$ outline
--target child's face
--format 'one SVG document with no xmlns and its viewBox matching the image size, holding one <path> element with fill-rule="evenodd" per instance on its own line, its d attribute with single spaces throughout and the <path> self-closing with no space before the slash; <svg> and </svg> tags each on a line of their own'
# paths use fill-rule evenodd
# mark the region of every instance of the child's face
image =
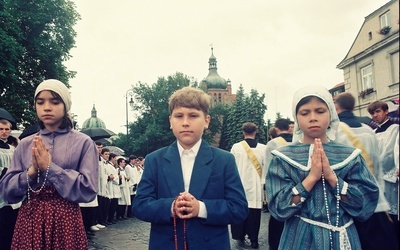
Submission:
<svg viewBox="0 0 400 250">
<path fill-rule="evenodd" d="M 37 95 L 35 105 L 38 118 L 42 121 L 47 130 L 53 131 L 57 129 L 62 123 L 62 119 L 65 115 L 64 108 L 65 110 L 64 104 L 62 101 L 54 97 L 50 91 L 44 90 Z"/>
<path fill-rule="evenodd" d="M 330 123 L 330 113 L 327 105 L 323 102 L 316 98 L 311 98 L 309 102 L 301 106 L 300 107 L 297 113 L 297 118 L 298 124 L 304 135 L 303 139 L 303 143 L 307 143 L 311 144 L 314 143 L 314 139 L 317 138 L 321 139 L 322 143 L 327 141 L 326 135 L 326 131 Z"/>
<path fill-rule="evenodd" d="M 201 138 L 204 130 L 208 128 L 210 120 L 210 116 L 208 114 L 206 117 L 203 111 L 191 108 L 177 107 L 172 112 L 169 118 L 170 122 L 170 127 L 181 146 L 185 149 L 189 149 L 193 147 Z"/>
<path fill-rule="evenodd" d="M 388 110 L 384 111 L 380 108 L 379 108 L 375 110 L 374 111 L 372 115 L 372 118 L 375 122 L 379 124 L 383 123 L 387 119 L 388 115 Z"/>
</svg>

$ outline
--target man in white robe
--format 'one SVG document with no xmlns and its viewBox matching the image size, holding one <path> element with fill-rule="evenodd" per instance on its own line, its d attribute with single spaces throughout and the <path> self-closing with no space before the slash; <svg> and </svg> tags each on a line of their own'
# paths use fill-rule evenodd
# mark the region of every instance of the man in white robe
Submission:
<svg viewBox="0 0 400 250">
<path fill-rule="evenodd" d="M 250 121 L 243 124 L 242 129 L 244 137 L 244 141 L 236 143 L 232 147 L 231 152 L 235 157 L 236 162 L 248 204 L 249 210 L 249 215 L 243 223 L 239 224 L 232 224 L 231 227 L 232 238 L 238 241 L 239 246 L 245 247 L 245 236 L 247 235 L 250 240 L 252 248 L 258 248 L 258 236 L 260 227 L 261 211 L 263 199 L 262 194 L 266 176 L 266 167 L 265 163 L 266 149 L 266 145 L 256 142 L 255 138 L 258 126 Z"/>
<path fill-rule="evenodd" d="M 126 219 L 125 212 L 126 214 L 126 209 L 128 205 L 131 205 L 130 194 L 129 186 L 130 182 L 129 176 L 127 174 L 125 170 L 126 162 L 126 160 L 122 157 L 117 160 L 118 167 L 119 185 L 121 193 L 121 197 L 118 199 L 117 218 L 118 219 Z"/>
<path fill-rule="evenodd" d="M 367 220 L 363 222 L 355 221 L 358 232 L 363 250 L 382 249 L 398 249 L 395 233 L 392 229 L 393 223 L 388 219 L 389 204 L 386 199 L 383 192 L 385 183 L 382 178 L 383 172 L 379 162 L 379 147 L 377 138 L 373 130 L 368 126 L 359 122 L 352 112 L 355 105 L 355 99 L 349 92 L 344 92 L 335 97 L 335 106 L 340 122 L 337 134 L 336 141 L 351 146 L 358 148 L 362 150 L 362 155 L 375 177 L 379 187 L 379 197 L 378 204 L 373 215 Z"/>
<path fill-rule="evenodd" d="M 375 131 L 378 140 L 380 152 L 379 158 L 379 162 L 383 172 L 384 188 L 385 196 L 389 203 L 390 207 L 389 214 L 394 223 L 394 228 L 397 238 L 397 242 L 399 245 L 399 231 L 398 210 L 398 193 L 399 181 L 397 175 L 397 171 L 394 160 L 394 155 L 393 151 L 399 130 L 399 125 L 393 123 L 388 117 L 389 109 L 387 103 L 382 101 L 375 101 L 368 106 L 368 111 L 372 117 L 372 118 L 379 126 Z"/>
<path fill-rule="evenodd" d="M 7 204 L 0 196 L 0 246 L 6 249 L 10 249 L 14 229 L 17 218 L 18 210 L 22 203 L 22 202 L 15 204 Z M 0 119 L 0 179 L 6 172 L 13 156 L 15 148 L 9 143 L 8 139 L 10 135 L 12 127 L 11 122 L 5 119 Z"/>
</svg>

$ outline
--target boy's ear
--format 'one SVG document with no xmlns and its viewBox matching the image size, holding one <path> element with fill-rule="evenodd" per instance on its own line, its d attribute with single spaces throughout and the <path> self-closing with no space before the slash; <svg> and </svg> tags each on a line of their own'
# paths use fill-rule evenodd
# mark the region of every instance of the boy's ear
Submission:
<svg viewBox="0 0 400 250">
<path fill-rule="evenodd" d="M 211 118 L 210 115 L 207 115 L 205 118 L 206 124 L 205 122 L 204 129 L 208 129 L 210 122 Z"/>
</svg>

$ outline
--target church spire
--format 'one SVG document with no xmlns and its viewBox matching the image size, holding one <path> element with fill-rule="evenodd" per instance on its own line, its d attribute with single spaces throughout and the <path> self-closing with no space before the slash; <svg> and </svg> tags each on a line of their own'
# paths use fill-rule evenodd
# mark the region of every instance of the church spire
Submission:
<svg viewBox="0 0 400 250">
<path fill-rule="evenodd" d="M 96 118 L 97 116 L 97 111 L 95 107 L 95 104 L 93 104 L 93 107 L 91 113 L 91 117 Z"/>
<path fill-rule="evenodd" d="M 213 54 L 213 49 L 212 44 L 210 44 L 211 48 L 211 55 L 209 59 L 209 71 L 213 70 L 214 71 L 216 72 L 217 70 L 217 62 L 216 58 Z"/>
</svg>

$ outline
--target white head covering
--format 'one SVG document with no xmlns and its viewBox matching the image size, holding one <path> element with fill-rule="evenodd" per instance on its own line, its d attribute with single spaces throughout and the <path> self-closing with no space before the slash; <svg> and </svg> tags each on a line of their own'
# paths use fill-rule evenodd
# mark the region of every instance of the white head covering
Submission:
<svg viewBox="0 0 400 250">
<path fill-rule="evenodd" d="M 299 128 L 297 119 L 296 108 L 297 104 L 304 98 L 310 96 L 314 96 L 319 98 L 323 100 L 327 105 L 329 109 L 330 113 L 330 123 L 326 132 L 328 139 L 335 140 L 340 120 L 339 121 L 338 115 L 336 111 L 332 96 L 329 91 L 325 88 L 320 86 L 307 86 L 297 91 L 294 95 L 292 105 L 293 112 L 293 116 L 295 120 L 295 125 L 293 133 L 293 142 L 299 141 L 299 140 L 303 139 L 303 131 Z"/>
<path fill-rule="evenodd" d="M 53 79 L 49 79 L 44 81 L 38 85 L 35 92 L 34 99 L 41 91 L 46 90 L 50 90 L 58 94 L 62 99 L 65 105 L 67 113 L 70 111 L 72 103 L 70 93 L 67 87 L 61 81 Z"/>
</svg>

